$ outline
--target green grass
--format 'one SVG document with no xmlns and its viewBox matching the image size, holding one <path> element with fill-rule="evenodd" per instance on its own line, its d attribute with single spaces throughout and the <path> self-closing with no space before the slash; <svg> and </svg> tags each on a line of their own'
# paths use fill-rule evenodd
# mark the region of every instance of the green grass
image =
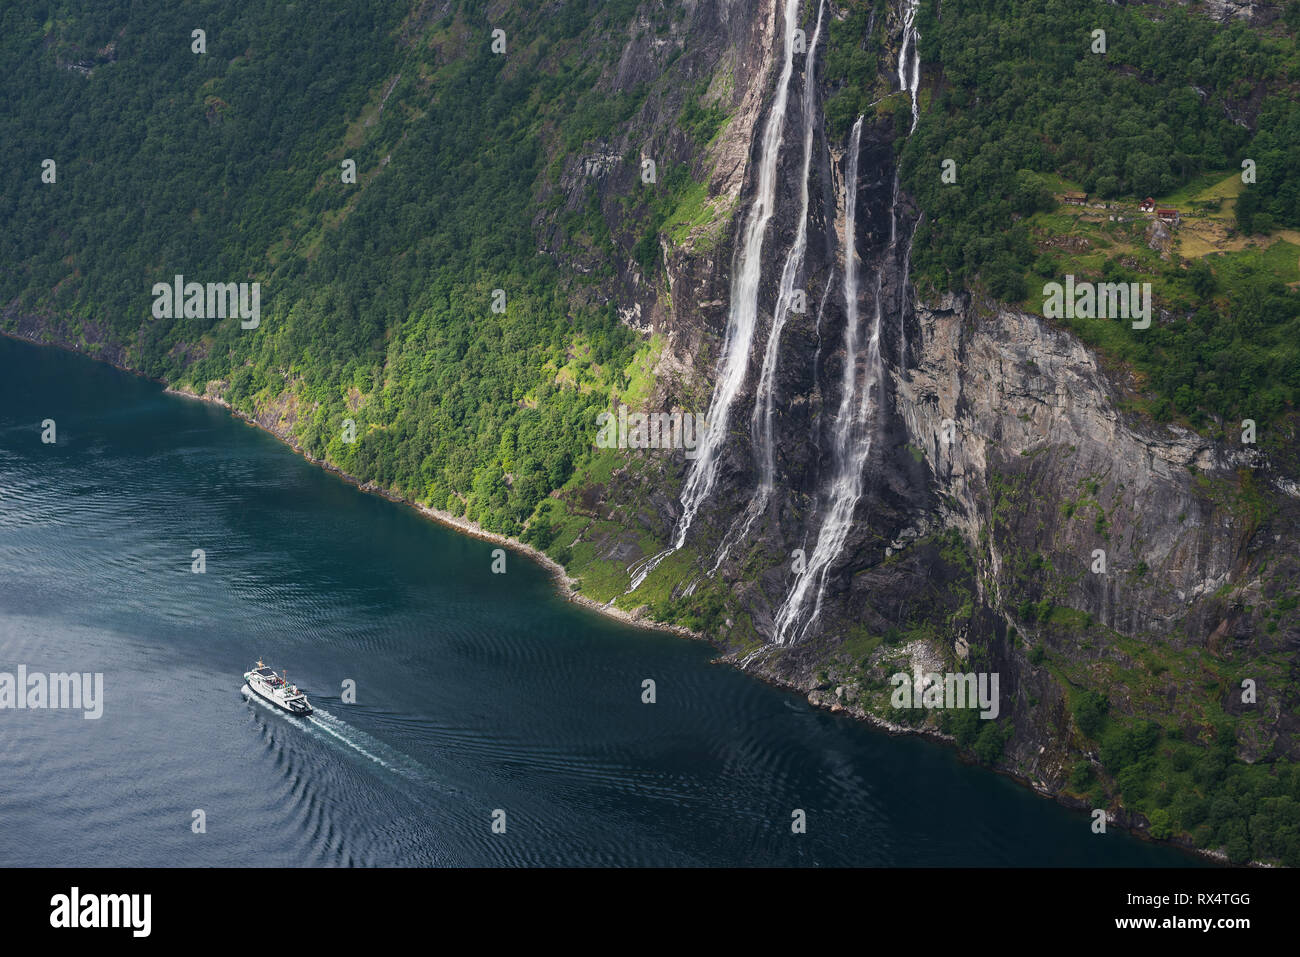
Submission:
<svg viewBox="0 0 1300 957">
<path fill-rule="evenodd" d="M 1263 248 L 1250 248 L 1236 252 L 1214 253 L 1205 257 L 1216 271 L 1230 279 L 1247 278 L 1261 271 L 1269 274 L 1286 283 L 1300 282 L 1300 247 L 1286 240 L 1278 240 Z"/>
<path fill-rule="evenodd" d="M 694 576 L 698 556 L 693 549 L 683 548 L 663 560 L 634 593 L 622 597 L 615 603 L 619 607 L 629 609 L 648 604 L 654 607 L 662 606 L 670 600 L 672 590 L 679 584 Z M 659 549 L 659 545 L 650 538 L 642 542 L 644 552 L 647 557 Z"/>
<path fill-rule="evenodd" d="M 648 401 L 656 383 L 654 370 L 662 353 L 665 342 L 663 335 L 656 332 L 649 341 L 640 346 L 625 372 L 628 378 L 628 383 L 619 398 L 632 409 L 639 409 Z"/>
<path fill-rule="evenodd" d="M 684 189 L 676 206 L 666 220 L 662 228 L 676 245 L 683 245 L 694 230 L 707 224 L 714 219 L 716 203 L 710 201 L 709 193 L 707 184 L 693 182 Z"/>
<path fill-rule="evenodd" d="M 873 653 L 883 643 L 883 636 L 870 634 L 865 627 L 860 626 L 853 629 L 853 634 L 840 646 L 839 653 L 845 656 L 853 666 L 857 666 L 861 661 Z"/>
<path fill-rule="evenodd" d="M 1226 173 L 1222 171 L 1208 171 L 1194 176 L 1171 193 L 1155 197 L 1158 206 L 1177 208 L 1186 213 L 1194 200 L 1220 199 L 1236 195 L 1237 191 L 1229 185 L 1234 181 L 1240 186 L 1240 170 L 1236 173 Z"/>
</svg>

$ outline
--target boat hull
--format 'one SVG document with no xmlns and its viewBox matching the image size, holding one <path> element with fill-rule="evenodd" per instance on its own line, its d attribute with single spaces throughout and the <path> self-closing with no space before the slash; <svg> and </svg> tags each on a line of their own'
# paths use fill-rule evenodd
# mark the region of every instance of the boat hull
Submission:
<svg viewBox="0 0 1300 957">
<path fill-rule="evenodd" d="M 313 709 L 308 705 L 302 710 L 296 710 L 290 707 L 267 689 L 250 674 L 245 674 L 245 683 L 251 692 L 278 710 L 290 715 L 301 717 L 306 717 L 313 713 Z"/>
</svg>

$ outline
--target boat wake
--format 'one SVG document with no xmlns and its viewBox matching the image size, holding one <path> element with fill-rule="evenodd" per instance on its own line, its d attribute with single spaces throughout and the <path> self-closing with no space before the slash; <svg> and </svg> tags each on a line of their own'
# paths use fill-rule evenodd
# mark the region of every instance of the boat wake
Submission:
<svg viewBox="0 0 1300 957">
<path fill-rule="evenodd" d="M 432 783 L 432 773 L 417 761 L 318 707 L 307 717 L 292 716 L 264 701 L 245 684 L 240 689 L 246 698 L 265 709 L 301 726 L 319 740 L 338 743 L 391 772 L 421 783 Z"/>
</svg>

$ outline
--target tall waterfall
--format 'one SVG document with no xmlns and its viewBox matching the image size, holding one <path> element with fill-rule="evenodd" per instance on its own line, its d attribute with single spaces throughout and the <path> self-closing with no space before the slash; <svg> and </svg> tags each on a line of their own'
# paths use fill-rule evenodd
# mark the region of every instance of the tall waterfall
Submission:
<svg viewBox="0 0 1300 957">
<path fill-rule="evenodd" d="M 859 389 L 858 361 L 860 336 L 858 306 L 859 274 L 855 237 L 858 168 L 863 117 L 859 116 L 853 127 L 845 171 L 845 235 L 844 290 L 846 318 L 844 342 L 845 360 L 840 402 L 834 426 L 833 445 L 834 476 L 829 492 L 830 506 L 820 528 L 814 551 L 775 618 L 775 638 L 779 645 L 799 636 L 791 631 L 807 624 L 802 617 L 811 586 L 817 581 L 816 601 L 819 606 L 827 573 L 847 537 L 854 509 L 862 491 L 862 469 L 871 445 L 870 413 L 873 405 L 872 392 L 883 376 L 879 345 L 882 312 L 880 290 L 882 272 L 878 271 L 875 319 L 867 350 L 866 366 Z"/>
<path fill-rule="evenodd" d="M 782 331 L 791 314 L 796 286 L 803 268 L 808 238 L 809 189 L 816 124 L 815 58 L 820 39 L 826 0 L 821 0 L 813 36 L 807 50 L 801 105 L 803 132 L 800 205 L 794 241 L 787 253 L 780 277 L 772 321 L 757 386 L 751 425 L 755 458 L 759 471 L 759 484 L 741 519 L 734 524 L 725 537 L 715 559 L 714 570 L 724 561 L 731 547 L 747 535 L 755 520 L 764 511 L 774 488 L 775 468 L 772 423 L 775 377 L 779 358 Z"/>
<path fill-rule="evenodd" d="M 862 116 L 853 129 L 845 176 L 845 263 L 844 292 L 846 304 L 845 374 L 833 438 L 834 475 L 827 494 L 828 504 L 812 554 L 775 617 L 774 636 L 777 645 L 796 641 L 820 615 L 828 574 L 840 557 L 852 527 L 854 512 L 863 492 L 865 473 L 875 432 L 875 413 L 883 401 L 885 370 L 880 347 L 883 313 L 884 273 L 890 258 L 901 268 L 898 302 L 903 309 L 910 265 L 912 236 L 908 237 L 906 252 L 900 257 L 897 249 L 899 177 L 896 169 L 890 204 L 890 245 L 877 258 L 873 326 L 867 345 L 862 383 L 858 384 L 858 271 L 856 249 L 856 189 Z M 920 77 L 919 34 L 914 24 L 918 0 L 906 0 L 898 73 L 901 89 L 911 93 L 913 132 L 919 120 L 919 87 Z M 900 367 L 906 363 L 905 318 L 900 314 Z M 807 613 L 810 592 L 813 596 L 811 613 Z"/>
<path fill-rule="evenodd" d="M 815 55 L 821 32 L 825 1 L 822 0 L 808 56 L 802 99 L 802 116 L 804 132 L 801 177 L 800 209 L 794 241 L 786 257 L 780 279 L 772 327 L 766 346 L 757 390 L 752 424 L 760 474 L 760 492 L 765 500 L 772 490 L 774 481 L 774 457 L 772 431 L 772 413 L 774 384 L 782 331 L 791 311 L 796 283 L 803 266 L 808 236 L 809 186 L 815 129 Z"/>
<path fill-rule="evenodd" d="M 910 92 L 911 98 L 912 122 L 910 132 L 914 132 L 919 121 L 919 96 L 920 74 L 919 33 L 914 24 L 919 0 L 906 0 L 908 6 L 904 13 L 904 34 L 900 51 L 898 72 L 900 89 Z M 905 369 L 907 362 L 907 349 L 906 328 L 900 316 L 899 369 Z M 910 237 L 903 264 L 902 283 L 906 283 L 910 268 L 912 241 Z M 895 181 L 895 204 L 890 213 L 893 218 L 897 205 L 897 175 Z M 895 227 L 891 225 L 891 243 L 896 241 Z M 911 55 L 910 72 L 908 68 L 908 58 L 909 50 Z M 890 221 L 896 225 L 896 218 Z"/>
<path fill-rule="evenodd" d="M 912 124 L 909 132 L 914 132 L 919 120 L 919 97 L 920 59 L 918 46 L 920 35 L 914 24 L 920 0 L 905 0 L 907 7 L 903 13 L 903 37 L 899 57 L 898 73 L 900 90 L 911 92 Z M 909 62 L 909 50 L 911 54 L 910 71 L 908 70 Z"/>
<path fill-rule="evenodd" d="M 757 320 L 764 234 L 775 208 L 777 163 L 784 136 L 786 108 L 794 62 L 795 33 L 801 0 L 785 0 L 783 65 L 762 137 L 755 198 L 746 217 L 733 264 L 728 320 L 714 388 L 706 416 L 707 425 L 681 494 L 682 511 L 670 547 L 634 566 L 629 592 L 634 591 L 664 559 L 682 547 L 695 516 L 716 483 L 720 452 L 726 439 L 732 406 L 745 381 Z"/>
</svg>

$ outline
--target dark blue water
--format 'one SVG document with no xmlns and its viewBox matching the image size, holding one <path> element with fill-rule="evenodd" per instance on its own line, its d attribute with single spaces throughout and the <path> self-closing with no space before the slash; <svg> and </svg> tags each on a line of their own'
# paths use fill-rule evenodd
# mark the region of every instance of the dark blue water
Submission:
<svg viewBox="0 0 1300 957">
<path fill-rule="evenodd" d="M 542 569 L 511 553 L 504 576 L 491 573 L 491 545 L 446 530 L 402 506 L 362 493 L 225 413 L 81 357 L 0 338 L 0 670 L 103 672 L 104 717 L 89 721 L 73 710 L 0 710 L 0 865 L 493 865 L 497 864 L 758 865 L 1179 865 L 1195 859 L 1120 834 L 1092 835 L 1086 815 L 1066 810 L 927 741 L 886 736 L 717 664 L 701 643 L 621 626 L 560 600 Z M 242 674 L 258 656 L 290 673 L 319 710 L 309 722 L 279 714 L 241 695 Z M 641 681 L 657 681 L 658 704 L 641 704 Z M 791 834 L 791 812 L 806 810 L 808 833 Z M 56 420 L 57 444 L 39 440 L 44 419 Z M 357 682 L 357 704 L 339 700 L 344 679 Z M 190 570 L 195 548 L 206 550 L 206 575 Z M 493 810 L 505 811 L 505 834 L 491 832 Z M 206 814 L 206 834 L 191 831 L 193 810 Z"/>
</svg>

